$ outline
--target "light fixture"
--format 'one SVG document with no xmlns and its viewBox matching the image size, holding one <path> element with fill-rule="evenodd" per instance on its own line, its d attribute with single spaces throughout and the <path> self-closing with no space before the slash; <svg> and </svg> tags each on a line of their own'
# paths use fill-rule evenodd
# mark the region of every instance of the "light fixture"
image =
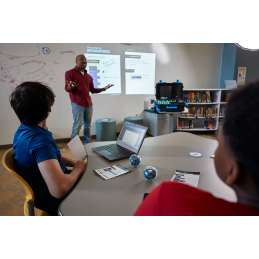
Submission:
<svg viewBox="0 0 259 259">
<path fill-rule="evenodd" d="M 236 43 L 237 46 L 245 50 L 254 51 L 258 51 L 259 49 L 259 43 Z"/>
</svg>

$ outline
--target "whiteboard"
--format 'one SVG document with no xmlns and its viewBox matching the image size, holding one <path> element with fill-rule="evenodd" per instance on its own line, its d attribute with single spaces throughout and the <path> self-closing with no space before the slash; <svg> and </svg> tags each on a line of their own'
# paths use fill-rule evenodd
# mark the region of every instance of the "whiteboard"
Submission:
<svg viewBox="0 0 259 259">
<path fill-rule="evenodd" d="M 125 95 L 125 52 L 128 51 L 156 54 L 156 59 L 155 82 L 162 80 L 165 82 L 174 82 L 177 78 L 183 83 L 185 88 L 218 88 L 222 50 L 222 44 L 173 44 L 151 43 L 127 45 L 120 43 L 109 43 L 105 44 L 95 43 L 88 44 L 86 43 L 52 44 L 25 43 L 23 44 L 0 44 L 0 107 L 1 111 L 0 116 L 0 145 L 12 144 L 14 134 L 20 124 L 19 120 L 10 106 L 9 100 L 9 96 L 12 90 L 22 82 L 27 80 L 43 82 L 51 87 L 56 95 L 56 99 L 50 115 L 47 120 L 47 126 L 52 133 L 55 139 L 66 138 L 70 138 L 73 122 L 71 104 L 68 93 L 64 90 L 65 82 L 65 72 L 75 67 L 75 59 L 76 55 L 87 53 L 87 48 L 97 48 L 109 50 L 113 55 L 120 55 L 121 77 L 121 95 L 97 94 L 92 95 L 94 113 L 92 118 L 91 131 L 95 135 L 95 120 L 105 118 L 112 118 L 116 120 L 117 132 L 119 132 L 123 124 L 123 119 L 129 115 L 134 116 L 137 114 L 143 117 L 143 111 L 147 106 L 148 98 L 155 98 L 155 95 Z"/>
</svg>

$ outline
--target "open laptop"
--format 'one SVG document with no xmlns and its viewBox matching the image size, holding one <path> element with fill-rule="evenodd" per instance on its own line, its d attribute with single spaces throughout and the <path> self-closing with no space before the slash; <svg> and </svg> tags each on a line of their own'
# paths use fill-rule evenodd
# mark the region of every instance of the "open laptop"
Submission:
<svg viewBox="0 0 259 259">
<path fill-rule="evenodd" d="M 237 85 L 236 80 L 225 80 L 225 83 L 226 89 L 233 89 L 237 88 Z"/>
<path fill-rule="evenodd" d="M 116 144 L 112 144 L 98 147 L 92 148 L 92 150 L 106 158 L 107 160 L 112 161 L 128 158 L 133 154 L 138 154 L 144 140 L 146 133 L 148 129 L 147 127 L 141 125 L 135 124 L 129 122 L 125 122 L 123 126 L 119 136 L 116 142 Z"/>
</svg>

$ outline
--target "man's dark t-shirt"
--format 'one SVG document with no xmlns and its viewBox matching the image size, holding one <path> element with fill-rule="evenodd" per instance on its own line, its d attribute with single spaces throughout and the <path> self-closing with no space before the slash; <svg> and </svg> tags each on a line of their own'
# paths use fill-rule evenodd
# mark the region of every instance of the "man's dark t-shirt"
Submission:
<svg viewBox="0 0 259 259">
<path fill-rule="evenodd" d="M 61 159 L 61 153 L 52 136 L 52 133 L 45 129 L 39 126 L 28 126 L 21 124 L 17 130 L 14 137 L 13 146 L 15 157 L 15 169 L 18 174 L 30 185 L 34 193 L 35 203 L 35 207 L 42 210 L 49 212 L 50 211 L 57 211 L 59 205 L 63 199 L 58 199 L 52 196 L 50 193 L 46 183 L 40 172 L 38 165 L 41 162 L 51 159 L 57 159 L 60 165 L 62 170 L 65 174 L 69 174 L 70 172 L 63 163 Z"/>
</svg>

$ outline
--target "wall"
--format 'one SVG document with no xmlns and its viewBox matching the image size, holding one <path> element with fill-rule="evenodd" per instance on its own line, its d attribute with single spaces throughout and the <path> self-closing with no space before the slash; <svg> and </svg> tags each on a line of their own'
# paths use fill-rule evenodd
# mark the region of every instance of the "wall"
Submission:
<svg viewBox="0 0 259 259">
<path fill-rule="evenodd" d="M 233 80 L 234 76 L 234 71 L 236 58 L 236 54 L 237 48 L 236 44 L 232 43 L 224 43 L 223 46 L 222 61 L 221 65 L 220 80 L 220 88 L 226 88 L 225 85 L 225 80 Z"/>
<path fill-rule="evenodd" d="M 236 58 L 234 74 L 234 79 L 237 80 L 238 67 L 245 67 L 247 68 L 246 75 L 246 83 L 250 81 L 257 80 L 259 79 L 259 51 L 251 51 L 245 50 L 241 48 L 237 47 Z"/>
<path fill-rule="evenodd" d="M 125 68 L 124 52 L 128 50 L 139 52 L 149 52 L 156 53 L 156 69 L 155 82 L 162 80 L 165 82 L 172 82 L 178 79 L 183 83 L 185 89 L 202 88 L 219 88 L 219 83 L 222 49 L 222 44 L 137 44 L 132 45 L 114 44 L 92 44 L 0 44 L 0 111 L 0 145 L 12 144 L 14 134 L 20 123 L 14 112 L 10 106 L 8 98 L 12 89 L 22 81 L 27 80 L 23 78 L 24 73 L 20 70 L 31 70 L 23 66 L 19 68 L 19 64 L 24 62 L 33 60 L 39 63 L 39 69 L 35 78 L 30 78 L 31 74 L 29 73 L 29 80 L 39 80 L 49 84 L 53 89 L 56 95 L 56 100 L 51 113 L 47 121 L 47 125 L 52 133 L 55 139 L 65 138 L 69 138 L 71 134 L 71 129 L 73 121 L 70 100 L 68 94 L 64 89 L 64 73 L 75 66 L 75 55 L 85 53 L 87 46 L 96 46 L 105 49 L 111 49 L 111 54 L 121 54 L 121 79 L 122 91 L 121 95 L 92 95 L 92 99 L 94 104 L 94 112 L 92 120 L 92 134 L 95 134 L 95 119 L 108 117 L 116 119 L 117 125 L 117 131 L 119 132 L 123 123 L 123 119 L 129 114 L 134 115 L 137 113 L 142 117 L 148 98 L 155 96 L 153 95 L 125 95 L 125 77 L 123 72 Z M 43 47 L 47 47 L 52 51 L 48 54 L 43 54 Z M 61 54 L 61 51 L 71 51 L 65 53 Z M 10 71 L 17 74 L 9 75 Z"/>
<path fill-rule="evenodd" d="M 250 81 L 257 80 L 259 79 L 259 51 L 253 51 L 245 50 L 239 47 L 234 43 L 224 43 L 223 46 L 222 60 L 220 76 L 220 88 L 225 88 L 225 80 L 237 80 L 238 68 L 239 67 L 245 67 L 247 68 L 246 75 L 246 84 Z"/>
</svg>

